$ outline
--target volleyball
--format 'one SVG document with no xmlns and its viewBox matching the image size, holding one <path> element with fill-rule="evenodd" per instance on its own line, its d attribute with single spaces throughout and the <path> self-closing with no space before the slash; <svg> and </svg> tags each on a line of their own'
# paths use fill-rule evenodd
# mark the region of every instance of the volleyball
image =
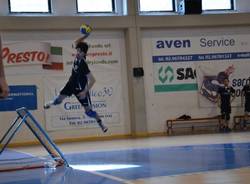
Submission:
<svg viewBox="0 0 250 184">
<path fill-rule="evenodd" d="M 84 35 L 91 34 L 89 33 L 93 30 L 92 29 L 89 25 L 85 24 L 82 24 L 80 27 L 80 31 L 82 34 L 86 34 Z"/>
</svg>

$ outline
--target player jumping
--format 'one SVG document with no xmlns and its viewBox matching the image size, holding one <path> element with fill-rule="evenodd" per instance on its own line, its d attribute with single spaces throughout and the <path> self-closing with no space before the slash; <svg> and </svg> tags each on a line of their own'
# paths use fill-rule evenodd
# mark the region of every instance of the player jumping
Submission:
<svg viewBox="0 0 250 184">
<path fill-rule="evenodd" d="M 52 100 L 48 102 L 44 105 L 44 108 L 47 109 L 51 107 L 51 105 L 56 105 L 61 104 L 63 100 L 67 97 L 71 96 L 73 93 L 78 100 L 84 108 L 85 110 L 86 115 L 87 115 L 92 118 L 96 119 L 96 120 L 98 124 L 101 128 L 103 132 L 107 132 L 108 128 L 104 126 L 100 117 L 97 112 L 92 110 L 91 101 L 89 91 L 93 86 L 96 80 L 95 79 L 88 67 L 87 63 L 86 62 L 86 57 L 88 49 L 88 44 L 84 41 L 89 35 L 90 34 L 85 34 L 85 35 L 79 38 L 75 41 L 76 56 L 73 64 L 71 76 L 66 84 L 60 92 L 58 96 L 57 96 Z"/>
</svg>

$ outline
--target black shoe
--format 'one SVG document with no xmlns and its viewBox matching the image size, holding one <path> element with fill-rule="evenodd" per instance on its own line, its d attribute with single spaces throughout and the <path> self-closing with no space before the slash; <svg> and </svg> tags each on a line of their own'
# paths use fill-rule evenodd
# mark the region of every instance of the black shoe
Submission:
<svg viewBox="0 0 250 184">
<path fill-rule="evenodd" d="M 99 125 L 104 133 L 108 131 L 108 128 L 105 126 L 103 124 L 101 119 L 97 120 L 98 125 Z"/>
<path fill-rule="evenodd" d="M 108 128 L 104 126 L 103 128 L 102 126 L 102 130 L 105 134 L 108 130 Z"/>
<path fill-rule="evenodd" d="M 53 101 L 49 101 L 44 104 L 44 109 L 48 109 L 55 103 Z"/>
</svg>

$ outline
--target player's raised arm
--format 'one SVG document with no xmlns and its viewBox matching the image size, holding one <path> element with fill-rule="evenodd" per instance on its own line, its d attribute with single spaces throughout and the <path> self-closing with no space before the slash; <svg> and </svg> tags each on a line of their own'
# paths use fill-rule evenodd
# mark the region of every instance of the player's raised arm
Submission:
<svg viewBox="0 0 250 184">
<path fill-rule="evenodd" d="M 86 24 L 82 24 L 80 27 L 80 33 L 84 35 L 75 40 L 74 44 L 76 45 L 81 42 L 82 42 L 89 36 L 93 29 L 92 28 L 92 27 Z"/>
<path fill-rule="evenodd" d="M 89 34 L 85 35 L 84 35 L 80 37 L 74 41 L 75 46 L 79 43 L 84 41 L 89 35 Z"/>
</svg>

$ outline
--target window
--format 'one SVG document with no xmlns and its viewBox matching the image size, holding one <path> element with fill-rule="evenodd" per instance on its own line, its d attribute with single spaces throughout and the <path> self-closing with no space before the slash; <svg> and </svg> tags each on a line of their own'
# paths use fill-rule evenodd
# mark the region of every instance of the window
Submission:
<svg viewBox="0 0 250 184">
<path fill-rule="evenodd" d="M 10 13 L 50 13 L 51 11 L 51 5 L 50 0 L 9 0 L 9 9 Z"/>
<path fill-rule="evenodd" d="M 234 8 L 233 0 L 202 0 L 202 10 L 233 10 Z"/>
<path fill-rule="evenodd" d="M 77 12 L 80 13 L 114 13 L 115 11 L 115 5 L 114 0 L 77 0 Z"/>
<path fill-rule="evenodd" d="M 161 12 L 174 11 L 174 1 L 172 0 L 139 0 L 139 6 L 140 12 Z"/>
</svg>

